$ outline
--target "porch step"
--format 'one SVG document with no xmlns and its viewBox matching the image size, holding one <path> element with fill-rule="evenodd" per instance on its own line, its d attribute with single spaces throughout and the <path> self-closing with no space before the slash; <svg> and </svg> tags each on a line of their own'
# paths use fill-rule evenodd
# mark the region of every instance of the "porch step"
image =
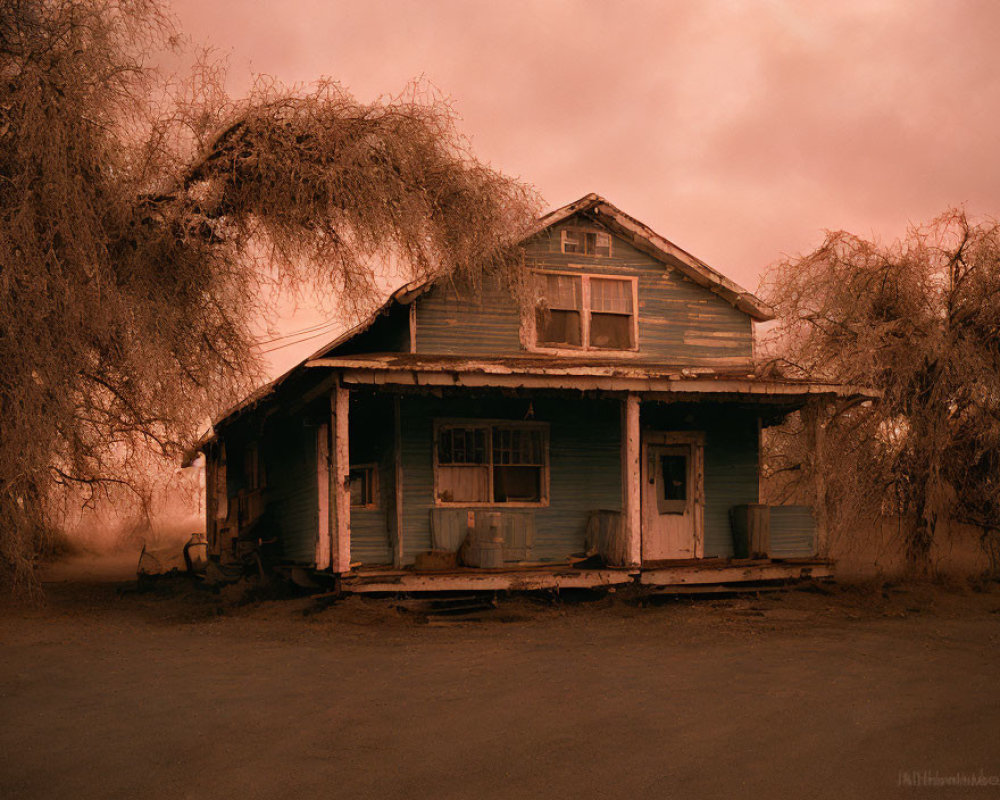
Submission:
<svg viewBox="0 0 1000 800">
<path fill-rule="evenodd" d="M 494 596 L 473 595 L 461 595 L 445 598 L 413 599 L 397 602 L 395 606 L 409 613 L 417 614 L 426 617 L 428 622 L 448 620 L 467 620 L 478 619 L 494 611 L 497 606 Z"/>
</svg>

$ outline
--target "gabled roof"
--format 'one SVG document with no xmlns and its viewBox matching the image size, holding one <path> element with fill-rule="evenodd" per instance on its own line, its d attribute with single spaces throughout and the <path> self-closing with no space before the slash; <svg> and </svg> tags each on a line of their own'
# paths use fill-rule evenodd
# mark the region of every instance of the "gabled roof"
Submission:
<svg viewBox="0 0 1000 800">
<path fill-rule="evenodd" d="M 526 241 L 555 225 L 577 214 L 590 216 L 638 249 L 677 269 L 688 278 L 711 291 L 758 322 L 775 318 L 774 310 L 758 298 L 703 262 L 674 244 L 595 193 L 590 193 L 576 201 L 543 215 L 525 237 Z M 397 289 L 374 311 L 359 324 L 344 332 L 279 377 L 255 391 L 242 401 L 222 413 L 213 420 L 212 427 L 185 456 L 186 466 L 198 451 L 214 437 L 214 428 L 247 410 L 271 395 L 292 377 L 301 374 L 311 364 L 315 366 L 338 347 L 364 332 L 395 305 L 408 305 L 421 295 L 430 290 L 441 276 L 432 276 L 426 279 L 408 283 Z"/>
<path fill-rule="evenodd" d="M 408 305 L 416 298 L 430 289 L 437 279 L 432 277 L 427 279 L 409 282 L 395 290 L 382 304 L 359 323 L 341 334 L 336 338 L 305 359 L 300 363 L 320 357 L 368 329 L 379 317 L 390 309 L 396 304 Z"/>
<path fill-rule="evenodd" d="M 588 215 L 597 220 L 638 249 L 674 267 L 688 278 L 711 291 L 756 321 L 767 321 L 775 318 L 774 310 L 760 299 L 703 262 L 658 234 L 596 193 L 591 193 L 578 200 L 543 215 L 525 237 L 526 241 L 555 225 L 579 213 Z M 377 309 L 359 324 L 342 334 L 305 360 L 318 358 L 365 331 L 385 312 L 395 304 L 407 305 L 430 289 L 437 280 L 437 275 L 427 279 L 406 284 L 398 289 Z"/>
<path fill-rule="evenodd" d="M 773 320 L 776 314 L 771 307 L 751 293 L 686 251 L 674 244 L 597 194 L 591 193 L 582 198 L 542 216 L 532 234 L 536 234 L 577 214 L 586 214 L 600 222 L 638 249 L 672 265 L 688 278 L 716 294 L 757 321 Z"/>
</svg>

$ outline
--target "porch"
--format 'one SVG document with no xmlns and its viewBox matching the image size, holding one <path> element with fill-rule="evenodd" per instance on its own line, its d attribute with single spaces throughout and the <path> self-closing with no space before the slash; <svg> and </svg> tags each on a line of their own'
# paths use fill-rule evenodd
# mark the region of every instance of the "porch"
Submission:
<svg viewBox="0 0 1000 800">
<path fill-rule="evenodd" d="M 323 359 L 308 363 L 302 384 L 262 415 L 237 420 L 208 452 L 210 546 L 217 555 L 236 549 L 247 535 L 273 544 L 276 562 L 334 575 L 343 589 L 351 592 L 498 591 L 626 586 L 701 587 L 828 577 L 833 571 L 825 556 L 824 520 L 803 507 L 773 508 L 773 535 L 751 542 L 744 524 L 742 547 L 736 518 L 759 502 L 760 431 L 793 411 L 843 396 L 845 388 L 664 367 L 514 364 L 482 365 L 455 358 L 433 362 L 397 356 L 384 359 Z M 425 557 L 442 559 L 429 570 Z M 821 447 L 819 426 L 813 440 Z"/>
<path fill-rule="evenodd" d="M 665 588 L 683 593 L 725 591 L 741 584 L 767 585 L 833 577 L 833 564 L 827 560 L 814 558 L 792 559 L 734 559 L 711 558 L 657 562 L 638 568 L 577 569 L 571 565 L 520 565 L 495 569 L 458 568 L 445 571 L 422 571 L 376 567 L 354 569 L 341 577 L 340 590 L 353 593 L 405 593 L 467 591 L 558 591 L 562 589 L 588 589 L 619 588 L 638 585 Z"/>
</svg>

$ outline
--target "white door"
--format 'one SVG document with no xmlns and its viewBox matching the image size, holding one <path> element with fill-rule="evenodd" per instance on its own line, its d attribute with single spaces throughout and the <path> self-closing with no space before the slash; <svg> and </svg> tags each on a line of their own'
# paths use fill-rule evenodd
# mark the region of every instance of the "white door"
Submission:
<svg viewBox="0 0 1000 800">
<path fill-rule="evenodd" d="M 646 433 L 643 438 L 642 479 L 642 557 L 644 562 L 662 560 L 698 558 L 703 557 L 703 433 Z"/>
</svg>

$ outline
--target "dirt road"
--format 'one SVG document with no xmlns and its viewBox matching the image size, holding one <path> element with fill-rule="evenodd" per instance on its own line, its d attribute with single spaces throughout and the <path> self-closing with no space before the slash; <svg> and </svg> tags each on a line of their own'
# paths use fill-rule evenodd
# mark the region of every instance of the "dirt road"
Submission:
<svg viewBox="0 0 1000 800">
<path fill-rule="evenodd" d="M 356 600 L 307 616 L 310 600 L 290 600 L 238 607 L 201 595 L 116 597 L 112 586 L 57 587 L 43 610 L 2 609 L 0 665 L 0 798 L 432 798 L 977 797 L 1000 796 L 1000 785 L 942 789 L 908 786 L 905 781 L 1000 775 L 1000 592 L 946 592 L 930 589 L 840 592 L 832 596 L 799 592 L 748 599 L 674 602 L 643 608 L 616 600 L 547 606 L 523 599 L 504 604 L 496 620 L 444 628 L 421 625 L 382 602 Z"/>
</svg>

